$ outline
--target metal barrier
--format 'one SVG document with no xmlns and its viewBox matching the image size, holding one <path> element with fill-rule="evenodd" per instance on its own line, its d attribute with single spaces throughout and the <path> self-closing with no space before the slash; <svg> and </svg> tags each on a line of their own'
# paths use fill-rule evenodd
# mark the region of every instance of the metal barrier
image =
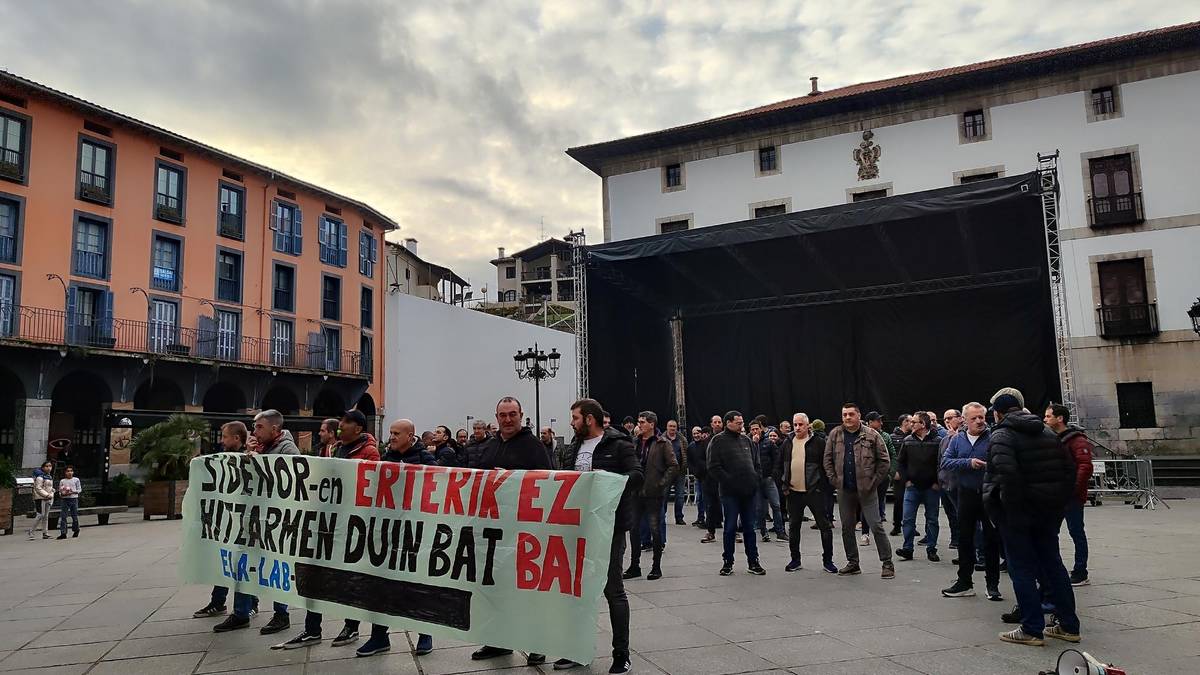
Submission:
<svg viewBox="0 0 1200 675">
<path fill-rule="evenodd" d="M 1095 505 L 1101 504 L 1104 496 L 1109 495 L 1121 499 L 1127 504 L 1133 504 L 1135 508 L 1148 508 L 1152 510 L 1160 503 L 1170 508 L 1157 494 L 1155 490 L 1152 463 L 1149 459 L 1139 458 L 1094 459 L 1092 479 L 1089 488 L 1089 500 Z"/>
</svg>

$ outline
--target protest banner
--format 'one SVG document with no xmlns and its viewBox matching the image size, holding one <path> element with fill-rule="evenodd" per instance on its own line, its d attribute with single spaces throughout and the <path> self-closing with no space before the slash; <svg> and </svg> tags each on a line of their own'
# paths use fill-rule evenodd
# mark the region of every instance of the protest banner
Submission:
<svg viewBox="0 0 1200 675">
<path fill-rule="evenodd" d="M 185 502 L 180 572 L 183 582 L 223 585 L 240 592 L 317 611 L 472 642 L 560 656 L 584 663 L 593 659 L 598 601 L 606 582 L 615 512 L 627 478 L 604 472 L 482 470 L 295 456 L 227 453 L 193 458 Z"/>
</svg>

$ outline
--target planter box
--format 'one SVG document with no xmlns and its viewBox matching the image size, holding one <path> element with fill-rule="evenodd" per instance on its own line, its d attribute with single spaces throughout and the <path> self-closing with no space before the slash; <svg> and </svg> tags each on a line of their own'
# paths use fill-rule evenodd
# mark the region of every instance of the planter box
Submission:
<svg viewBox="0 0 1200 675">
<path fill-rule="evenodd" d="M 182 518 L 182 509 L 183 499 L 188 486 L 188 481 L 153 481 L 146 484 L 143 496 L 144 519 L 149 520 L 151 516 L 164 516 L 170 519 Z"/>
<path fill-rule="evenodd" d="M 11 535 L 14 527 L 13 510 L 13 495 L 14 491 L 11 489 L 0 489 L 0 531 L 7 535 Z"/>
</svg>

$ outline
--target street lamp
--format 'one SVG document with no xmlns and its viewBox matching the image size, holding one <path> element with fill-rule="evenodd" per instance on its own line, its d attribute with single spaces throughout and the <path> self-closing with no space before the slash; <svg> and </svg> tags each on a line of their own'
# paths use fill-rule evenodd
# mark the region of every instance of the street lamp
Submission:
<svg viewBox="0 0 1200 675">
<path fill-rule="evenodd" d="M 515 371 L 519 379 L 532 379 L 535 384 L 535 425 L 540 433 L 540 380 L 555 377 L 558 371 L 560 355 L 555 348 L 548 354 L 538 349 L 537 342 L 535 345 L 524 352 L 518 351 L 513 358 Z"/>
<path fill-rule="evenodd" d="M 1188 314 L 1191 319 L 1194 331 L 1200 336 L 1200 298 L 1198 298 L 1196 302 L 1191 307 L 1188 312 Z"/>
</svg>

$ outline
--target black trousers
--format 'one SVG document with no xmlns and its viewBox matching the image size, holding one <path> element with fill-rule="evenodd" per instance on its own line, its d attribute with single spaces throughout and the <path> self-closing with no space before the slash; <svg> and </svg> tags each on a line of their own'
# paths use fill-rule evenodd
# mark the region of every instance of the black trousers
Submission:
<svg viewBox="0 0 1200 675">
<path fill-rule="evenodd" d="M 988 587 L 997 587 L 999 582 L 999 539 L 997 531 L 985 513 L 981 493 L 968 489 L 960 489 L 958 493 L 958 550 L 959 564 L 958 577 L 961 581 L 972 585 L 976 555 L 975 546 L 976 522 L 982 523 L 984 542 L 985 581 Z"/>
<path fill-rule="evenodd" d="M 610 611 L 610 619 L 613 636 L 612 649 L 629 652 L 629 638 L 630 610 L 626 592 L 623 585 L 623 564 L 625 533 L 618 529 L 613 533 L 607 581 L 604 592 Z"/>
<path fill-rule="evenodd" d="M 789 538 L 789 547 L 793 561 L 801 558 L 800 541 L 803 528 L 803 512 L 805 508 L 809 510 L 820 532 L 822 551 L 822 562 L 832 562 L 833 550 L 833 537 L 831 524 L 826 515 L 826 495 L 820 491 L 797 492 L 792 491 L 785 495 L 790 527 Z"/>
<path fill-rule="evenodd" d="M 709 532 L 713 532 L 722 530 L 723 520 L 723 511 L 719 491 L 719 485 L 716 479 L 711 477 L 706 477 L 703 483 L 705 502 L 707 510 L 706 519 L 706 525 Z"/>
<path fill-rule="evenodd" d="M 664 544 L 661 536 L 660 527 L 662 519 L 663 504 L 665 497 L 642 497 L 637 500 L 640 504 L 640 510 L 647 520 L 650 533 L 653 556 L 653 564 L 656 568 L 660 562 Z M 641 551 L 640 541 L 632 549 L 631 555 L 632 567 L 640 567 Z M 631 530 L 630 536 L 631 546 L 636 536 Z"/>
<path fill-rule="evenodd" d="M 891 481 L 893 493 L 892 520 L 892 531 L 899 532 L 903 518 L 903 509 L 904 481 L 895 479 L 893 474 Z"/>
</svg>

